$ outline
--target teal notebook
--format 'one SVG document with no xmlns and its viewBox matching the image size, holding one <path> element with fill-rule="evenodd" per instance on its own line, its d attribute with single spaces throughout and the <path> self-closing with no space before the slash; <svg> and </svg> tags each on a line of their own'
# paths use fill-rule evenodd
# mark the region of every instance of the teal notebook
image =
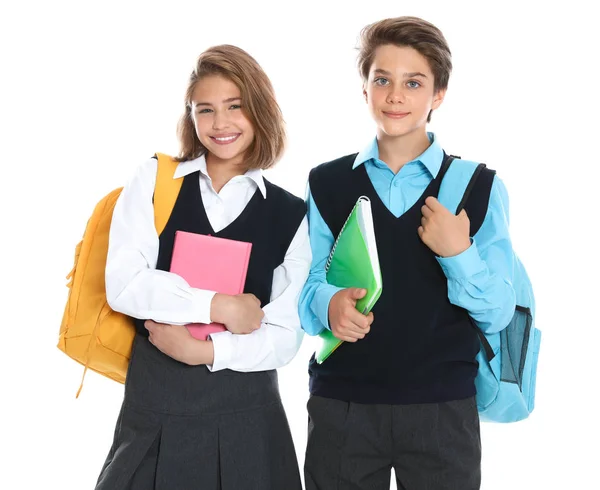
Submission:
<svg viewBox="0 0 600 490">
<path fill-rule="evenodd" d="M 366 196 L 361 196 L 356 203 L 338 236 L 330 254 L 326 267 L 326 274 L 327 282 L 338 287 L 347 288 L 352 287 L 363 288 L 367 290 L 365 297 L 357 301 L 356 308 L 363 314 L 369 313 L 382 293 L 382 281 L 376 244 L 370 200 Z M 325 330 L 319 334 L 322 343 L 316 354 L 317 363 L 321 363 L 329 357 L 343 342 L 335 337 L 330 330 Z"/>
</svg>

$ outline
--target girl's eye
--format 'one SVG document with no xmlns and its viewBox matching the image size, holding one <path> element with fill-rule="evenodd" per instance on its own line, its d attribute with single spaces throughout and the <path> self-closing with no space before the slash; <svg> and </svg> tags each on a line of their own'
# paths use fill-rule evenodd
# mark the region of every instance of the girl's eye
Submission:
<svg viewBox="0 0 600 490">
<path fill-rule="evenodd" d="M 230 109 L 241 109 L 241 105 L 237 104 L 234 104 L 230 106 Z"/>
<path fill-rule="evenodd" d="M 201 109 L 196 112 L 199 114 L 206 114 L 212 112 L 212 110 L 208 108 L 203 108 L 205 109 Z"/>
<path fill-rule="evenodd" d="M 389 82 L 387 79 L 382 77 L 379 77 L 374 80 L 374 82 L 375 84 L 381 86 L 385 86 L 389 84 Z"/>
</svg>

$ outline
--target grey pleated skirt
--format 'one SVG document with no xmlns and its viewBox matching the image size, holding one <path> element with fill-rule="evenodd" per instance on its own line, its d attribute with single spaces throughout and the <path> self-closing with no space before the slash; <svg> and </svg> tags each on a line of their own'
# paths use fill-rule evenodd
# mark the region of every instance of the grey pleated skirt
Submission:
<svg viewBox="0 0 600 490">
<path fill-rule="evenodd" d="M 204 366 L 186 366 L 161 353 L 144 336 L 136 335 L 125 388 L 125 396 L 116 426 L 113 444 L 98 479 L 96 490 L 301 490 L 299 468 L 287 419 L 280 398 L 276 371 L 241 373 L 228 370 L 212 373 Z"/>
</svg>

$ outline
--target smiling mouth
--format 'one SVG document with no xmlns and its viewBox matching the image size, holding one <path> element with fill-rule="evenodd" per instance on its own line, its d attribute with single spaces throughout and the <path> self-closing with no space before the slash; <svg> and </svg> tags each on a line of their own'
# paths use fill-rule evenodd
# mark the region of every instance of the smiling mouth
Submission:
<svg viewBox="0 0 600 490">
<path fill-rule="evenodd" d="M 405 117 L 411 113 L 407 112 L 395 112 L 383 111 L 384 115 L 385 115 L 390 118 L 397 119 L 401 119 Z"/>
<path fill-rule="evenodd" d="M 210 136 L 211 140 L 220 145 L 225 145 L 230 144 L 237 140 L 241 135 L 241 133 L 237 133 L 237 134 L 226 135 L 220 136 Z"/>
</svg>

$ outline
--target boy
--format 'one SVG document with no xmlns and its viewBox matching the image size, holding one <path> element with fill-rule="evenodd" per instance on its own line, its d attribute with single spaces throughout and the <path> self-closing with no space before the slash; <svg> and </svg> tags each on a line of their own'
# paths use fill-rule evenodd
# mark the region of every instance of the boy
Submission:
<svg viewBox="0 0 600 490">
<path fill-rule="evenodd" d="M 436 136 L 425 131 L 432 114 L 443 102 L 451 69 L 451 54 L 443 34 L 429 22 L 411 16 L 378 21 L 362 30 L 359 60 L 364 96 L 377 126 L 377 136 L 365 150 L 316 167 L 309 176 L 308 206 L 313 259 L 310 276 L 302 292 L 299 309 L 304 330 L 312 336 L 327 328 L 345 343 L 320 365 L 310 359 L 309 431 L 305 465 L 306 490 L 355 489 L 388 489 L 393 466 L 399 490 L 471 490 L 480 488 L 481 447 L 474 381 L 477 372 L 478 334 L 474 325 L 483 331 L 499 331 L 509 323 L 515 308 L 515 293 L 512 286 L 512 250 L 508 230 L 508 200 L 504 184 L 494 176 L 478 180 L 463 211 L 456 217 L 436 200 L 447 158 Z M 353 288 L 342 290 L 326 283 L 325 265 L 335 239 L 360 194 L 370 197 L 383 281 L 383 292 L 371 314 L 364 316 L 353 307 L 366 291 Z"/>
</svg>

